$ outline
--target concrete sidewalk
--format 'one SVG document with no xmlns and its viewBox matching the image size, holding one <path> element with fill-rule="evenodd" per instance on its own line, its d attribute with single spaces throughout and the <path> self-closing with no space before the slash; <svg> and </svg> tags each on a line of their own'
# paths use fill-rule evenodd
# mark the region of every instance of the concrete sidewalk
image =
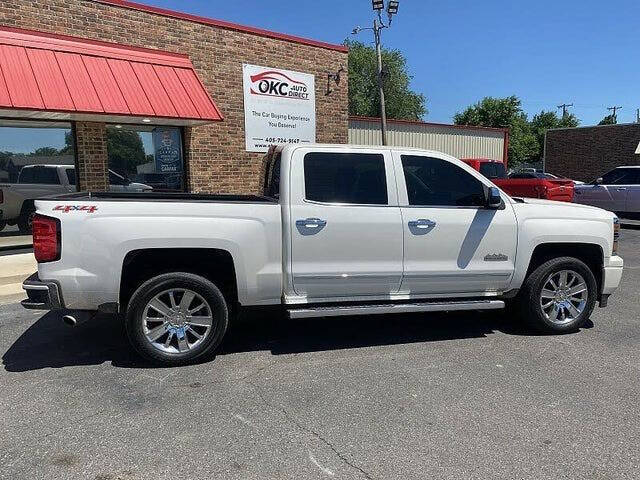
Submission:
<svg viewBox="0 0 640 480">
<path fill-rule="evenodd" d="M 22 282 L 29 276 L 37 271 L 37 265 L 33 253 L 25 253 L 21 254 L 9 255 L 0 256 L 0 305 L 11 303 L 15 303 L 27 297 L 22 287 Z"/>
</svg>

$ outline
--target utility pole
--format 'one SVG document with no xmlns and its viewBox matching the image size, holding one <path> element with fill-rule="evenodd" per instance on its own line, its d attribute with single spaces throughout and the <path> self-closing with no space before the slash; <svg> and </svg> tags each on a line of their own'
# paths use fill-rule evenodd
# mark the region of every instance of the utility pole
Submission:
<svg viewBox="0 0 640 480">
<path fill-rule="evenodd" d="M 612 115 L 615 121 L 616 120 L 617 122 L 617 110 L 619 110 L 623 108 L 622 106 L 611 106 L 613 107 L 608 107 L 607 110 L 612 111 Z"/>
<path fill-rule="evenodd" d="M 640 108 L 639 108 L 637 109 L 636 110 L 636 123 L 640 124 Z"/>
<path fill-rule="evenodd" d="M 387 145 L 387 127 L 386 108 L 384 92 L 383 88 L 384 84 L 384 72 L 382 63 L 381 46 L 381 32 L 384 28 L 388 28 L 391 26 L 393 15 L 397 14 L 399 6 L 399 0 L 388 0 L 386 9 L 388 16 L 388 21 L 386 25 L 382 18 L 382 12 L 385 8 L 385 0 L 372 0 L 372 5 L 374 12 L 377 12 L 377 19 L 374 19 L 373 28 L 365 28 L 357 27 L 353 29 L 352 34 L 355 35 L 364 30 L 372 30 L 374 34 L 377 60 L 377 79 L 379 90 L 382 145 Z"/>
<path fill-rule="evenodd" d="M 569 104 L 563 103 L 565 104 L 558 105 L 557 108 L 560 109 L 561 107 L 562 111 L 562 117 L 563 119 L 566 118 L 567 114 L 567 109 L 568 107 L 572 107 L 574 106 L 573 103 Z"/>
</svg>

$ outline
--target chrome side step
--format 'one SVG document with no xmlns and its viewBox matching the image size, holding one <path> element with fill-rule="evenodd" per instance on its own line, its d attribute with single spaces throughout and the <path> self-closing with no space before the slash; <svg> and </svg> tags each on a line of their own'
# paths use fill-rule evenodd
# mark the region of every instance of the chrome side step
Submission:
<svg viewBox="0 0 640 480">
<path fill-rule="evenodd" d="M 354 305 L 336 306 L 324 306 L 288 309 L 288 314 L 291 319 L 302 318 L 342 316 L 402 313 L 427 312 L 455 311 L 484 310 L 502 309 L 506 306 L 503 300 L 474 300 L 472 301 L 439 301 L 415 303 L 393 304 Z"/>
</svg>

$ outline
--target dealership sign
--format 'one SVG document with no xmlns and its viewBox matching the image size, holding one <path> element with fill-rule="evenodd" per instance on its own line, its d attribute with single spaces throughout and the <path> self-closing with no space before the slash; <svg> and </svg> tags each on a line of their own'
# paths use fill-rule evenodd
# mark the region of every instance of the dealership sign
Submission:
<svg viewBox="0 0 640 480">
<path fill-rule="evenodd" d="M 246 150 L 252 152 L 266 152 L 271 144 L 294 144 L 315 142 L 316 129 L 315 108 L 315 81 L 313 75 L 279 69 L 244 64 L 243 69 Z"/>
</svg>

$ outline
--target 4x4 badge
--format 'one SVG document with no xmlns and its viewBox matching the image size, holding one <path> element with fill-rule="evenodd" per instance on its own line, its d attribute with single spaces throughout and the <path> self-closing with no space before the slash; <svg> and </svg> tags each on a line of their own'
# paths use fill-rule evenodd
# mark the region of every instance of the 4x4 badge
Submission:
<svg viewBox="0 0 640 480">
<path fill-rule="evenodd" d="M 58 205 L 52 210 L 57 211 L 61 211 L 65 213 L 69 213 L 71 211 L 83 211 L 89 213 L 93 213 L 99 208 L 94 205 L 83 205 L 79 206 L 75 205 Z"/>
</svg>

